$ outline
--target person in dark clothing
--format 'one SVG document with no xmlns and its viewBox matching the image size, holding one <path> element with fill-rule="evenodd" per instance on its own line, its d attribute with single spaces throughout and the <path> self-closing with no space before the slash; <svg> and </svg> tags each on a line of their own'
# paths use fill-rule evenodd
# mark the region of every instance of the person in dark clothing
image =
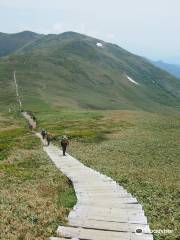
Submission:
<svg viewBox="0 0 180 240">
<path fill-rule="evenodd" d="M 62 136 L 64 137 L 62 138 L 60 144 L 61 142 L 61 146 L 63 151 L 63 156 L 66 156 L 66 151 L 67 147 L 69 144 L 68 138 L 66 136 Z"/>
<path fill-rule="evenodd" d="M 49 134 L 47 133 L 46 137 L 47 145 L 48 146 L 49 146 L 51 139 Z"/>
<path fill-rule="evenodd" d="M 45 138 L 47 134 L 47 133 L 43 128 L 41 131 L 41 135 L 44 140 Z"/>
</svg>

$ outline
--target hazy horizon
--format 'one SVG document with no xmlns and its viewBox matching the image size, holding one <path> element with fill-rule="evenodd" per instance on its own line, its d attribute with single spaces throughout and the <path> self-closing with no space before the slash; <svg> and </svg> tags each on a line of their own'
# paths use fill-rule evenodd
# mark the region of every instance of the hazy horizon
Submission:
<svg viewBox="0 0 180 240">
<path fill-rule="evenodd" d="M 0 32 L 9 33 L 14 33 L 26 30 L 44 34 L 53 33 L 60 33 L 68 31 L 73 31 L 88 35 L 110 42 L 115 43 L 131 52 L 153 60 L 161 60 L 168 63 L 180 64 L 180 27 L 178 23 L 180 22 L 180 0 L 154 0 L 146 2 L 143 0 L 125 0 L 113 0 L 105 2 L 101 0 L 97 2 L 94 0 L 86 2 L 82 0 L 73 1 L 71 0 L 64 0 L 60 1 L 56 0 L 47 1 L 39 0 L 38 2 L 34 0 L 26 0 L 28 1 L 18 0 L 11 1 L 5 0 L 0 0 Z"/>
</svg>

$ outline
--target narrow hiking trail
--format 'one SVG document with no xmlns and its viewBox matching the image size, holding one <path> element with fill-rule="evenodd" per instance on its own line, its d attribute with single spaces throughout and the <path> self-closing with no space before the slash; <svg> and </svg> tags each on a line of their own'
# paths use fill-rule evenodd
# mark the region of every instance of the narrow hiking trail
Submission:
<svg viewBox="0 0 180 240">
<path fill-rule="evenodd" d="M 142 207 L 132 195 L 110 178 L 86 166 L 76 159 L 69 155 L 65 156 L 62 156 L 62 151 L 57 147 L 52 144 L 49 146 L 44 146 L 43 148 L 57 168 L 61 170 L 72 182 L 77 196 L 77 203 L 71 211 L 68 217 L 68 226 L 59 226 L 57 230 L 57 235 L 60 237 L 51 237 L 50 240 L 66 239 L 83 240 L 153 240 L 153 237 L 151 233 Z M 23 115 L 31 124 L 35 128 L 37 123 L 24 111 Z M 36 135 L 43 141 L 40 134 L 36 132 Z"/>
<path fill-rule="evenodd" d="M 21 99 L 20 98 L 18 86 L 16 78 L 16 71 L 14 71 L 13 75 L 14 79 L 16 94 L 17 100 L 19 104 L 20 109 L 21 109 L 22 105 Z"/>
<path fill-rule="evenodd" d="M 36 127 L 36 123 L 32 118 L 27 112 L 22 112 L 23 117 L 29 122 L 33 129 L 37 128 Z"/>
</svg>

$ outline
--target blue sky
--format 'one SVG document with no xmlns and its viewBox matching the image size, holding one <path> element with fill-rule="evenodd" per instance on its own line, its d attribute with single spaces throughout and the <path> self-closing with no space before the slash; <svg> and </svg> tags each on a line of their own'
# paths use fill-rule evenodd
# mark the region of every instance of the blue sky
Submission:
<svg viewBox="0 0 180 240">
<path fill-rule="evenodd" d="M 29 30 L 41 33 L 60 33 L 66 31 L 75 31 L 93 36 L 103 40 L 115 43 L 134 53 L 156 60 L 161 59 L 168 62 L 180 64 L 180 0 L 93 0 L 89 1 L 81 0 L 0 0 L 0 32 L 4 32 L 11 33 L 25 30 Z"/>
</svg>

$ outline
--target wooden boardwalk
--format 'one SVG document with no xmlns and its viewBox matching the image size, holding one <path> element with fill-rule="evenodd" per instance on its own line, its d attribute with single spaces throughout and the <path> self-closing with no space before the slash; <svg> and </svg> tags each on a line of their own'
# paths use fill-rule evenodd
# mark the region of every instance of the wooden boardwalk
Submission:
<svg viewBox="0 0 180 240">
<path fill-rule="evenodd" d="M 110 178 L 84 165 L 78 160 L 67 154 L 67 156 L 62 156 L 62 151 L 57 147 L 52 144 L 49 146 L 44 146 L 44 151 L 48 154 L 49 158 L 53 161 L 57 168 L 61 170 L 72 182 L 77 196 L 77 203 L 68 216 L 68 226 L 59 226 L 57 230 L 57 235 L 60 237 L 51 237 L 50 240 L 66 239 L 83 240 L 153 240 L 153 237 L 151 233 L 142 207 L 132 195 Z M 31 118 L 24 112 L 24 117 L 33 124 Z M 35 134 L 41 138 L 40 134 Z"/>
<path fill-rule="evenodd" d="M 77 203 L 73 210 L 70 213 L 68 217 L 68 226 L 59 226 L 57 232 L 60 238 L 58 239 L 73 239 L 96 240 L 116 240 L 114 239 L 123 240 L 152 240 L 153 236 L 151 235 L 149 227 L 141 205 L 137 203 L 137 199 L 133 197 L 122 187 L 110 178 L 88 167 L 87 167 L 77 160 L 69 155 L 63 157 L 61 151 L 56 147 L 52 145 L 43 148 L 54 163 L 72 182 L 77 196 Z M 142 230 L 142 233 L 137 233 L 138 231 Z M 51 238 L 50 240 L 57 239 L 59 238 Z"/>
</svg>

